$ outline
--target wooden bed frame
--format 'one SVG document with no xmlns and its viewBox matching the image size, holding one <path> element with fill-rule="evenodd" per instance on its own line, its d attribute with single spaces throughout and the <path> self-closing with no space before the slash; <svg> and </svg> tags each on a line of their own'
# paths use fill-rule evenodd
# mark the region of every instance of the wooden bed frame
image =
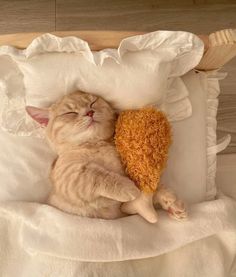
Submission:
<svg viewBox="0 0 236 277">
<path fill-rule="evenodd" d="M 198 35 L 204 43 L 205 47 L 205 53 L 196 69 L 207 71 L 220 68 L 235 56 L 236 56 L 236 30 L 230 29 L 218 31 L 208 35 Z M 92 50 L 100 50 L 106 48 L 117 48 L 117 47 L 122 39 L 131 36 L 137 35 L 144 34 L 143 32 L 121 31 L 67 31 L 59 32 L 61 31 L 51 32 L 51 33 L 61 37 L 70 36 L 76 36 L 88 42 Z M 26 48 L 32 40 L 43 33 L 16 33 L 18 34 L 0 35 L 0 45 L 10 45 L 14 46 L 18 48 Z"/>
</svg>

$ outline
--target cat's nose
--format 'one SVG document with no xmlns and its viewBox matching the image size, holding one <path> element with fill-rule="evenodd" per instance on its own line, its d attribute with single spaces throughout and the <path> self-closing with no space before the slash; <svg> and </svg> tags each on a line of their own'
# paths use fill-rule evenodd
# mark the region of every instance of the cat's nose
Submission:
<svg viewBox="0 0 236 277">
<path fill-rule="evenodd" d="M 93 117 L 94 113 L 94 111 L 92 110 L 89 111 L 85 114 L 90 117 Z"/>
</svg>

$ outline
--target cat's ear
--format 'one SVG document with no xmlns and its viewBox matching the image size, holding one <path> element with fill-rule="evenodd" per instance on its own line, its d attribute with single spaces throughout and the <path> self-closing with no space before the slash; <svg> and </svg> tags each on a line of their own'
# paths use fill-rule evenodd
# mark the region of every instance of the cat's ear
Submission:
<svg viewBox="0 0 236 277">
<path fill-rule="evenodd" d="M 43 126 L 47 126 L 49 119 L 49 109 L 44 109 L 31 106 L 26 106 L 26 110 L 29 115 L 36 121 Z"/>
</svg>

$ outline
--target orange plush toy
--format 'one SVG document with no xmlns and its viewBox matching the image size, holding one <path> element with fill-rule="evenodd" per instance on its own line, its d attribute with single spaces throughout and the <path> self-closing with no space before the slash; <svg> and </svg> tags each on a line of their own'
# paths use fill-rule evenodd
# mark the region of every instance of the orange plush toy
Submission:
<svg viewBox="0 0 236 277">
<path fill-rule="evenodd" d="M 140 196 L 136 199 L 132 201 L 124 203 L 121 208 L 124 213 L 131 214 L 139 214 L 151 223 L 157 222 L 157 214 L 153 206 L 153 194 L 158 188 L 161 174 L 166 164 L 168 155 L 168 151 L 171 141 L 171 130 L 170 125 L 164 113 L 151 107 L 141 109 L 124 111 L 119 115 L 116 126 L 115 141 L 116 146 L 126 170 L 126 172 L 135 183 L 141 192 Z"/>
</svg>

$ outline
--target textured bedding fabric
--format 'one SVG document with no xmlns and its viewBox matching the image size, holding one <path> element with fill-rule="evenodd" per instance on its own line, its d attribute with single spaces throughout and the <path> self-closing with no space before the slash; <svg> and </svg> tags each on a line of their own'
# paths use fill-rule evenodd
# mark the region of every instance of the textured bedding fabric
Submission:
<svg viewBox="0 0 236 277">
<path fill-rule="evenodd" d="M 18 248 L 13 252 L 8 250 L 8 248 L 2 250 L 2 255 L 1 272 L 3 277 L 13 277 L 17 276 L 22 277 L 40 277 L 44 276 L 57 277 L 90 277 L 94 276 L 99 277 L 119 277 L 123 276 L 128 277 L 187 277 L 207 277 L 211 276 L 218 277 L 236 277 L 236 263 L 233 262 L 235 251 L 232 247 L 232 243 L 235 243 L 235 233 L 231 232 L 223 232 L 217 235 L 214 235 L 198 241 L 189 244 L 172 252 L 151 258 L 119 262 L 108 262 L 104 263 L 98 262 L 84 262 L 59 258 L 41 254 L 34 256 L 22 251 Z"/>
<path fill-rule="evenodd" d="M 0 212 L 0 276 L 9 277 L 53 276 L 58 277 L 110 276 L 171 277 L 207 277 L 211 276 L 218 277 L 235 277 L 236 237 L 236 219 L 235 214 L 236 202 L 229 198 L 224 197 L 217 200 L 194 205 L 190 210 L 190 220 L 182 223 L 171 220 L 162 212 L 159 223 L 155 225 L 149 225 L 137 216 L 132 216 L 129 220 L 125 219 L 120 226 L 111 225 L 100 221 L 93 225 L 89 219 L 82 219 L 71 216 L 67 217 L 53 208 L 29 203 L 1 203 Z"/>
</svg>

